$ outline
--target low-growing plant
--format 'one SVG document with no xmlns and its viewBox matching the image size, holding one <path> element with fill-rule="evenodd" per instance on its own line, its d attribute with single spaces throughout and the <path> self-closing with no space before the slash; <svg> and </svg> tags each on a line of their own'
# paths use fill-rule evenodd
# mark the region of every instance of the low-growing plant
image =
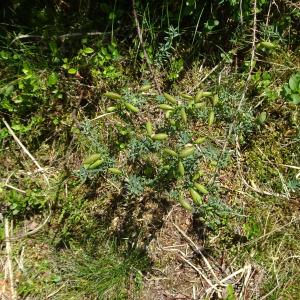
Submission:
<svg viewBox="0 0 300 300">
<path fill-rule="evenodd" d="M 98 299 L 126 299 L 131 295 L 137 295 L 141 286 L 141 272 L 146 270 L 150 263 L 144 253 L 137 249 L 132 249 L 123 253 L 111 242 L 107 241 L 96 249 L 93 254 L 81 251 L 71 252 L 67 252 L 61 257 L 57 261 L 61 273 L 62 279 L 73 278 L 73 290 L 65 292 L 65 297 L 73 294 L 76 290 L 76 298 L 79 294 L 82 297 L 92 296 Z"/>
<path fill-rule="evenodd" d="M 94 48 L 88 47 L 86 46 L 87 40 L 83 38 L 82 43 L 82 48 L 78 51 L 77 55 L 71 58 L 63 58 L 62 68 L 66 70 L 68 74 L 73 75 L 79 74 L 86 70 L 87 66 L 91 66 L 90 74 L 91 74 L 94 81 L 98 80 L 102 77 L 110 79 L 115 79 L 120 77 L 121 73 L 115 64 L 118 60 L 120 56 L 116 43 L 114 42 L 106 46 L 102 44 L 96 44 Z"/>
<path fill-rule="evenodd" d="M 143 113 L 144 106 L 148 101 L 144 92 L 152 86 L 144 86 L 138 89 L 138 93 L 124 89 L 120 93 L 108 91 L 103 94 L 106 100 L 106 110 L 114 113 L 108 117 L 112 123 L 116 120 L 122 124 L 120 136 L 116 135 L 107 142 L 100 137 L 98 133 L 97 125 L 92 126 L 87 120 L 82 127 L 82 133 L 89 142 L 88 153 L 84 159 L 79 174 L 83 179 L 100 174 L 106 177 L 112 169 L 117 176 L 113 178 L 124 192 L 124 196 L 130 199 L 141 197 L 148 190 L 158 193 L 165 193 L 171 195 L 176 195 L 176 199 L 184 208 L 197 214 L 203 219 L 210 219 L 215 211 L 225 212 L 224 208 L 216 209 L 217 200 L 212 200 L 211 187 L 206 187 L 209 178 L 202 179 L 201 161 L 207 161 L 211 164 L 217 163 L 220 152 L 205 136 L 200 135 L 192 129 L 199 121 L 204 128 L 215 126 L 215 111 L 220 104 L 218 95 L 211 92 L 201 90 L 193 96 L 185 93 L 175 96 L 165 93 L 161 96 L 156 97 L 159 103 L 153 107 L 162 116 L 159 123 L 149 120 L 140 126 L 138 121 L 139 115 Z M 208 225 L 214 229 L 225 224 L 221 217 L 213 224 Z M 229 160 L 227 151 L 219 167 L 224 168 Z M 199 112 L 205 112 L 199 119 Z M 152 95 L 148 100 L 153 101 Z M 118 158 L 122 156 L 122 161 Z"/>
<path fill-rule="evenodd" d="M 7 215 L 16 216 L 26 216 L 43 211 L 48 204 L 48 198 L 43 193 L 40 189 L 34 188 L 27 191 L 25 195 L 18 192 L 14 190 L 10 190 L 5 192 L 4 191 L 0 192 L 0 197 L 4 197 L 2 201 L 1 206 L 3 206 L 3 210 Z"/>
<path fill-rule="evenodd" d="M 288 83 L 284 84 L 283 89 L 283 94 L 286 100 L 296 105 L 300 103 L 300 72 L 297 72 L 290 77 Z"/>
</svg>

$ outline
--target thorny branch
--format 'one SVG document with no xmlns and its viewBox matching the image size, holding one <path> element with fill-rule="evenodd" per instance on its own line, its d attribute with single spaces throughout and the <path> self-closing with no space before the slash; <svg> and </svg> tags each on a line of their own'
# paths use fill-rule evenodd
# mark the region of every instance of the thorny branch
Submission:
<svg viewBox="0 0 300 300">
<path fill-rule="evenodd" d="M 148 66 L 151 73 L 151 75 L 155 83 L 156 88 L 159 93 L 160 94 L 161 94 L 161 90 L 158 82 L 153 69 L 151 65 L 151 62 L 145 48 L 143 40 L 142 32 L 140 27 L 136 10 L 136 5 L 135 0 L 132 0 L 133 12 L 134 17 L 137 29 L 137 31 L 141 46 L 143 50 L 144 56 L 146 60 Z"/>
</svg>

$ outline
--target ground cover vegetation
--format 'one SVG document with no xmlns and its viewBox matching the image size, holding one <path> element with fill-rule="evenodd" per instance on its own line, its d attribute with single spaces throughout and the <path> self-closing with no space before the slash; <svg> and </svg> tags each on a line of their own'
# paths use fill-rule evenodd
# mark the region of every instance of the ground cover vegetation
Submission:
<svg viewBox="0 0 300 300">
<path fill-rule="evenodd" d="M 88 0 L 62 1 L 5 0 L 0 3 L 0 181 L 1 297 L 7 299 L 298 299 L 300 292 L 299 202 L 300 198 L 300 37 L 300 2 L 287 0 L 234 0 L 92 1 Z"/>
</svg>

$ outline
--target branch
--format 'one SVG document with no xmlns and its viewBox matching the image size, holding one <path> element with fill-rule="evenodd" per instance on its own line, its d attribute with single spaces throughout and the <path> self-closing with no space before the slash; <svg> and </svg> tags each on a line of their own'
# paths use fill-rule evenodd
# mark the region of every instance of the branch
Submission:
<svg viewBox="0 0 300 300">
<path fill-rule="evenodd" d="M 253 4 L 254 16 L 253 14 L 252 42 L 252 46 L 250 63 L 250 67 L 241 98 L 239 102 L 235 118 L 229 127 L 227 136 L 221 153 L 219 157 L 217 166 L 212 182 L 215 182 L 217 173 L 219 169 L 219 163 L 221 160 L 226 150 L 227 146 L 232 134 L 233 129 L 235 126 L 237 122 L 237 118 L 238 114 L 241 110 L 245 100 L 247 91 L 248 91 L 249 83 L 251 79 L 251 76 L 253 71 L 255 58 L 256 44 L 257 22 L 257 0 L 254 0 Z"/>
<path fill-rule="evenodd" d="M 291 2 L 293 1 L 287 0 L 281 0 L 281 2 L 285 3 L 287 6 L 292 7 L 298 9 L 300 9 L 300 2 L 298 1 L 295 3 Z"/>
<path fill-rule="evenodd" d="M 29 157 L 37 167 L 39 172 L 40 171 L 41 171 L 44 178 L 48 186 L 50 185 L 49 182 L 48 177 L 44 174 L 44 170 L 37 161 L 26 148 L 15 134 L 11 127 L 10 126 L 6 121 L 4 118 L 2 120 L 5 125 L 7 128 L 9 132 L 12 136 L 16 142 L 20 147 Z"/>
<path fill-rule="evenodd" d="M 51 210 L 50 209 L 49 213 L 45 219 L 42 223 L 32 230 L 24 233 L 17 236 L 12 237 L 10 238 L 6 238 L 6 242 L 7 240 L 12 241 L 17 241 L 24 238 L 34 234 L 38 232 L 40 230 L 46 225 L 50 218 L 52 214 Z"/>
<path fill-rule="evenodd" d="M 83 35 L 91 36 L 108 35 L 112 33 L 110 32 L 89 32 L 85 33 L 81 32 L 76 32 L 78 33 L 69 33 L 61 35 L 55 36 L 54 37 L 58 39 L 64 40 L 67 38 L 85 36 Z M 17 36 L 11 43 L 12 44 L 17 41 L 19 40 L 26 39 L 34 38 L 39 39 L 43 39 L 46 37 L 42 35 L 21 34 Z"/>
<path fill-rule="evenodd" d="M 143 50 L 144 56 L 146 59 L 146 61 L 153 79 L 154 80 L 157 91 L 161 94 L 161 90 L 159 86 L 159 84 L 157 80 L 154 72 L 151 65 L 151 62 L 147 53 L 144 45 L 142 33 L 139 23 L 137 15 L 136 8 L 135 0 L 132 0 L 133 12 L 134 17 L 137 29 L 138 36 Z"/>
<path fill-rule="evenodd" d="M 10 235 L 9 222 L 7 218 L 4 219 L 5 235 L 6 254 L 7 260 L 7 269 L 9 277 L 10 286 L 11 294 L 11 298 L 12 300 L 16 300 L 17 299 L 17 295 L 14 287 L 14 283 L 13 268 L 12 261 L 11 252 Z"/>
<path fill-rule="evenodd" d="M 252 47 L 251 54 L 250 67 L 248 75 L 246 81 L 244 89 L 238 108 L 238 112 L 241 110 L 243 103 L 245 99 L 246 94 L 248 90 L 250 79 L 251 81 L 251 76 L 253 71 L 255 58 L 256 45 L 256 41 L 257 23 L 257 0 L 254 0 L 253 8 L 254 12 L 253 21 L 253 25 L 252 32 L 253 30 L 252 37 Z"/>
</svg>

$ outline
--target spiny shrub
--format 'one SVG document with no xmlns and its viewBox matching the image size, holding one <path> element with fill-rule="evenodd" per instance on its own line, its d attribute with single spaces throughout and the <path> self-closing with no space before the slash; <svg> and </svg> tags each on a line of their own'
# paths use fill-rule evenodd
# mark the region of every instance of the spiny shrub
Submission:
<svg viewBox="0 0 300 300">
<path fill-rule="evenodd" d="M 106 150 L 103 157 L 103 151 L 93 152 L 83 160 L 80 174 L 84 174 L 83 178 L 92 177 L 100 174 L 118 182 L 122 187 L 125 196 L 129 199 L 142 196 L 148 190 L 161 194 L 166 193 L 177 201 L 188 211 L 199 212 L 205 205 L 212 189 L 201 178 L 204 173 L 200 166 L 202 160 L 206 159 L 206 153 L 209 148 L 209 137 L 198 133 L 197 126 L 205 127 L 208 133 L 215 123 L 216 115 L 216 107 L 220 104 L 218 95 L 208 91 L 199 90 L 194 96 L 184 93 L 174 96 L 167 93 L 154 96 L 149 91 L 152 85 L 144 85 L 135 92 L 125 90 L 119 93 L 110 91 L 105 92 L 102 99 L 105 103 L 106 110 L 109 114 L 107 122 L 114 125 L 108 141 L 100 141 L 98 137 L 89 136 L 89 140 L 97 140 Z"/>
</svg>

